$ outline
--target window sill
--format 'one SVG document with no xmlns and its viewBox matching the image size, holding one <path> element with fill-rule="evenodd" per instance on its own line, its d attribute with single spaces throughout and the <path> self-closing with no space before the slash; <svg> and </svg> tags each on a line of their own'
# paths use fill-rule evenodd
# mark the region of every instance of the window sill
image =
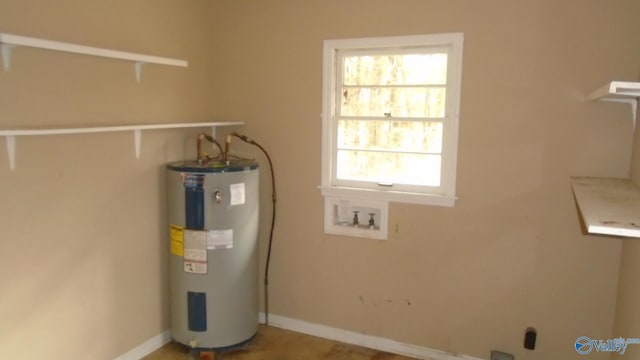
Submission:
<svg viewBox="0 0 640 360">
<path fill-rule="evenodd" d="M 319 186 L 322 195 L 326 197 L 358 199 L 394 202 L 448 207 L 453 207 L 457 198 L 453 196 L 437 195 L 417 193 L 402 192 L 385 190 L 375 190 L 326 186 Z"/>
</svg>

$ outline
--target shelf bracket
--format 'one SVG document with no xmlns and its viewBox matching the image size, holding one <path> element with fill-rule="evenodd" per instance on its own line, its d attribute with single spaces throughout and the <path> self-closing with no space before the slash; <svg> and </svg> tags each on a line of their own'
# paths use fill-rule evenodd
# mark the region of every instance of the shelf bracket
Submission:
<svg viewBox="0 0 640 360">
<path fill-rule="evenodd" d="M 638 100 L 636 99 L 629 99 L 607 98 L 603 98 L 599 100 L 602 101 L 615 102 L 622 103 L 626 103 L 630 105 L 631 106 L 632 118 L 633 128 L 635 131 L 636 127 L 637 112 L 638 104 Z"/>
<path fill-rule="evenodd" d="M 1 45 L 0 43 L 0 51 L 2 58 L 3 66 L 5 71 L 9 71 L 10 69 L 11 52 L 15 45 L 2 43 Z"/>
<path fill-rule="evenodd" d="M 140 129 L 136 129 L 135 131 L 134 129 L 134 141 L 135 153 L 136 159 L 139 159 L 140 158 L 141 146 L 141 131 Z"/>
<path fill-rule="evenodd" d="M 633 127 L 635 132 L 636 127 L 638 103 L 640 96 L 640 82 L 612 81 L 588 95 L 586 98 L 587 101 L 606 101 L 631 104 L 631 106 Z"/>
<path fill-rule="evenodd" d="M 139 62 L 135 62 L 134 67 L 136 80 L 139 84 L 141 78 L 142 64 L 143 66 L 144 62 L 137 61 Z"/>
<path fill-rule="evenodd" d="M 5 137 L 9 164 L 9 167 L 11 171 L 15 170 L 15 136 L 13 135 L 9 135 Z"/>
</svg>

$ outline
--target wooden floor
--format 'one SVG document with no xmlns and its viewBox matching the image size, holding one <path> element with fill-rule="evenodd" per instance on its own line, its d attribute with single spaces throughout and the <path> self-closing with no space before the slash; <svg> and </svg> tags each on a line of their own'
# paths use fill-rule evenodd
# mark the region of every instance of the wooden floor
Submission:
<svg viewBox="0 0 640 360">
<path fill-rule="evenodd" d="M 312 360 L 316 359 L 359 360 L 409 360 L 410 358 L 328 340 L 268 326 L 261 326 L 256 338 L 244 349 L 231 352 L 216 354 L 215 360 Z M 177 343 L 170 343 L 144 358 L 143 360 L 187 360 L 200 359 L 200 354 L 196 353 Z"/>
</svg>

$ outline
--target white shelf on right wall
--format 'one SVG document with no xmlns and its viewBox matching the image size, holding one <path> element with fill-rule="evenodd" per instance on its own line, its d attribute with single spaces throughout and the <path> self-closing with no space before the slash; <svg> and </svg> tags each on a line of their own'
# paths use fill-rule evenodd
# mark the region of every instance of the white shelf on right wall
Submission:
<svg viewBox="0 0 640 360">
<path fill-rule="evenodd" d="M 636 100 L 640 95 L 640 82 L 633 82 L 613 81 L 593 92 L 586 98 L 590 101 L 601 100 L 612 100 L 616 99 L 621 100 Z"/>
<path fill-rule="evenodd" d="M 626 179 L 583 177 L 571 177 L 574 196 L 588 233 L 640 238 L 640 189 L 634 185 L 631 181 Z"/>
<path fill-rule="evenodd" d="M 627 179 L 587 177 L 572 177 L 571 182 L 574 196 L 587 232 L 591 234 L 598 234 L 640 238 L 640 189 Z M 636 125 L 638 103 L 640 98 L 640 82 L 612 81 L 585 97 L 586 101 L 611 101 L 631 104 L 634 129 Z"/>
<path fill-rule="evenodd" d="M 591 101 L 610 101 L 626 103 L 630 104 L 632 108 L 632 120 L 635 128 L 636 120 L 637 116 L 638 100 L 640 97 L 640 82 L 611 81 L 609 83 L 593 92 L 586 97 L 586 100 Z"/>
</svg>

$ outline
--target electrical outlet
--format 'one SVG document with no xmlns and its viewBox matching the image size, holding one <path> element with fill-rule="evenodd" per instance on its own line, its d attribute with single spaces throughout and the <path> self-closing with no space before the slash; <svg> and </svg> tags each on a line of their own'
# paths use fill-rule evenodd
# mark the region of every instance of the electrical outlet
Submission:
<svg viewBox="0 0 640 360">
<path fill-rule="evenodd" d="M 395 223 L 393 227 L 393 235 L 395 236 L 399 236 L 400 234 L 400 225 L 399 223 Z"/>
</svg>

